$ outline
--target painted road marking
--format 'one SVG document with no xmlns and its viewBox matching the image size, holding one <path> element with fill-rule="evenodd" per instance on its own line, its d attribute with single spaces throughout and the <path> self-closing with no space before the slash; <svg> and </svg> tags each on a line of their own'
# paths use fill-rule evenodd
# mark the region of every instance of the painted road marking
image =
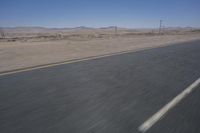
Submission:
<svg viewBox="0 0 200 133">
<path fill-rule="evenodd" d="M 108 57 L 116 55 L 128 54 L 130 53 L 137 52 L 141 51 L 146 50 L 157 48 L 161 48 L 172 45 L 179 44 L 182 42 L 178 42 L 176 43 L 167 43 L 164 45 L 157 46 L 155 47 L 156 46 L 151 46 L 143 48 L 141 48 L 133 50 L 128 50 L 117 52 L 111 53 L 100 55 L 95 56 L 87 57 L 80 59 L 75 59 L 61 62 L 57 62 L 49 64 L 46 64 L 38 66 L 34 66 L 27 68 L 22 68 L 17 70 L 13 70 L 5 72 L 0 72 L 0 76 L 8 75 L 17 73 L 29 71 L 34 70 L 41 69 L 45 68 L 58 66 L 61 65 L 73 63 L 77 62 L 90 60 L 94 59 L 105 58 L 103 57 Z M 185 44 L 187 42 L 186 40 Z M 188 42 L 190 42 L 189 40 Z"/>
<path fill-rule="evenodd" d="M 79 59 L 74 59 L 66 61 L 61 62 L 57 62 L 48 64 L 41 65 L 39 66 L 35 66 L 27 68 L 22 68 L 17 70 L 13 70 L 5 72 L 1 72 L 0 75 L 1 76 L 13 74 L 23 72 L 34 70 L 46 68 L 53 67 L 61 65 L 73 63 L 78 62 L 90 60 L 104 58 L 104 57 L 108 57 L 118 55 L 127 54 L 140 51 L 147 50 L 155 48 L 160 48 L 172 45 L 173 44 L 166 44 L 164 45 L 159 46 L 155 47 L 152 47 L 154 46 L 150 47 L 142 48 L 134 50 L 129 50 L 117 52 L 111 53 L 100 55 L 88 57 L 83 58 Z"/>
<path fill-rule="evenodd" d="M 188 95 L 196 88 L 197 88 L 198 85 L 200 85 L 200 79 L 199 77 L 196 81 L 189 86 L 183 91 L 173 99 L 167 104 L 151 117 L 141 125 L 138 129 L 139 131 L 144 133 L 145 132 L 148 130 L 157 122 L 162 118 L 163 118 L 168 111 L 174 107 L 183 99 Z"/>
<path fill-rule="evenodd" d="M 143 50 L 147 50 L 149 48 L 144 49 L 134 50 L 122 51 L 120 52 L 107 54 L 95 56 L 89 57 L 78 59 L 74 59 L 66 61 L 53 63 L 49 64 L 42 65 L 38 66 L 34 66 L 29 68 L 24 68 L 16 70 L 13 70 L 5 72 L 0 73 L 0 76 L 8 75 L 17 73 L 29 71 L 34 70 L 46 68 L 57 66 L 67 64 L 78 62 L 91 60 L 96 59 L 105 58 L 103 57 L 108 57 L 116 55 L 119 55 L 126 54 L 139 51 Z M 149 47 L 150 50 L 152 48 L 150 47 Z"/>
</svg>

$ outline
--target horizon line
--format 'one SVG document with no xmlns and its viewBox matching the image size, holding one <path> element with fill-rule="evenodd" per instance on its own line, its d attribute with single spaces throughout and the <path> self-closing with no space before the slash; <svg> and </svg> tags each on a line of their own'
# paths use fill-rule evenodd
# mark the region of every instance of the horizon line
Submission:
<svg viewBox="0 0 200 133">
<path fill-rule="evenodd" d="M 156 29 L 160 27 L 131 27 L 115 26 L 114 25 L 108 26 L 103 26 L 99 27 L 91 26 L 76 26 L 72 27 L 68 26 L 69 27 L 65 26 L 67 27 L 59 27 L 43 26 L 38 26 L 34 25 L 36 26 L 30 25 L 31 26 L 26 25 L 28 26 L 0 26 L 1 30 L 3 28 L 39 28 L 54 29 L 67 29 L 82 28 L 87 28 L 94 29 L 109 28 L 113 28 L 117 27 L 117 28 L 132 29 Z M 164 27 L 162 28 L 200 28 L 200 27 L 196 26 L 166 26 Z"/>
</svg>

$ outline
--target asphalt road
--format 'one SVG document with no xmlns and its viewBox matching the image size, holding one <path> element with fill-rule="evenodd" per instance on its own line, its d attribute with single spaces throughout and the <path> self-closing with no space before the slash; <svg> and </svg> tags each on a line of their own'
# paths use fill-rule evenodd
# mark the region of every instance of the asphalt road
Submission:
<svg viewBox="0 0 200 133">
<path fill-rule="evenodd" d="M 8 75 L 0 76 L 0 133 L 138 133 L 138 127 L 151 116 L 182 91 L 200 77 L 200 41 L 194 41 L 165 47 L 118 55 L 102 58 L 56 66 L 47 68 L 12 74 Z M 196 133 L 200 132 L 200 87 L 199 87 L 165 115 L 166 116 L 157 123 L 146 133 Z"/>
</svg>

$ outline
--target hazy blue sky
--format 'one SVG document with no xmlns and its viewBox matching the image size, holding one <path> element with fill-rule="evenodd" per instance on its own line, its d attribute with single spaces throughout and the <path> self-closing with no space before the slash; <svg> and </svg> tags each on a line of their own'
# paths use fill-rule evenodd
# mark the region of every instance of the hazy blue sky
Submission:
<svg viewBox="0 0 200 133">
<path fill-rule="evenodd" d="M 164 25 L 169 26 L 187 26 L 200 27 L 200 0 L 0 0 L 0 27 L 11 26 L 34 26 L 57 27 L 68 27 L 87 26 L 92 27 L 113 26 L 115 25 L 123 27 L 139 28 L 140 27 L 157 27 L 160 19 L 164 20 Z"/>
</svg>

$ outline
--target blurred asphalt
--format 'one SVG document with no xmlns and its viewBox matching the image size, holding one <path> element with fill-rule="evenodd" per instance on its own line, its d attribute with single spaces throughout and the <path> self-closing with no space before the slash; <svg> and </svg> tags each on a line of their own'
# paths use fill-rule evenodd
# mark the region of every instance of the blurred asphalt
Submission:
<svg viewBox="0 0 200 133">
<path fill-rule="evenodd" d="M 138 127 L 184 89 L 200 77 L 200 40 L 191 42 L 136 52 L 79 62 L 41 69 L 18 73 L 4 76 L 0 76 L 0 133 L 138 133 Z M 200 87 L 199 87 L 174 108 L 161 120 L 146 133 L 196 133 L 200 132 Z"/>
</svg>

